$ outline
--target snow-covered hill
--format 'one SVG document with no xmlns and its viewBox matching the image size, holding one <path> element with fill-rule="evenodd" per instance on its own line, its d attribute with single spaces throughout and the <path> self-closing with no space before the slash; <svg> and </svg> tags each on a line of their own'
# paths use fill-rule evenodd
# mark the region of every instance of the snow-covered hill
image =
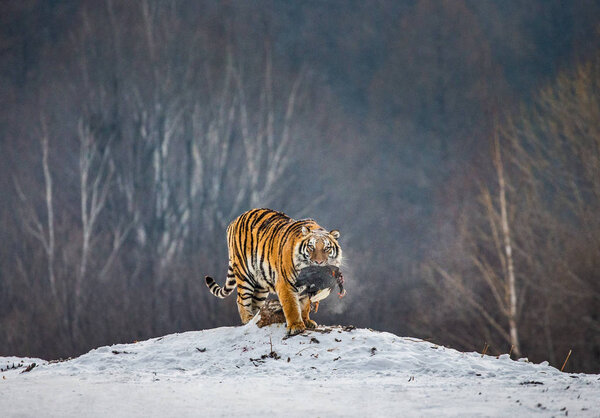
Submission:
<svg viewBox="0 0 600 418">
<path fill-rule="evenodd" d="M 365 329 L 326 327 L 287 339 L 282 325 L 258 328 L 253 323 L 239 327 L 229 327 L 170 335 L 141 342 L 101 347 L 70 361 L 51 363 L 38 359 L 0 357 L 0 416 L 58 417 L 105 416 L 256 416 L 266 414 L 281 416 L 468 416 L 527 416 L 537 414 L 545 416 L 600 416 L 600 375 L 567 374 L 547 365 L 510 360 L 506 354 L 498 358 L 474 353 L 463 353 L 424 341 Z M 23 372 L 33 361 L 37 365 L 29 371 Z"/>
</svg>

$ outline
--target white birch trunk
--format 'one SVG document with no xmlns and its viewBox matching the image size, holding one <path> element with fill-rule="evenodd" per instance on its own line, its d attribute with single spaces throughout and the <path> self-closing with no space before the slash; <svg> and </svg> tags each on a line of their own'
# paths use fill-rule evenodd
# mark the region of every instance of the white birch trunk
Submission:
<svg viewBox="0 0 600 418">
<path fill-rule="evenodd" d="M 54 269 L 55 247 L 54 215 L 53 204 L 53 188 L 52 179 L 49 167 L 49 155 L 48 134 L 45 120 L 42 115 L 41 125 L 42 123 L 42 134 L 41 138 L 42 152 L 42 161 L 45 186 L 45 195 L 47 215 L 48 233 L 46 249 L 48 264 L 48 273 L 51 289 L 54 296 L 57 295 L 56 283 Z"/>
<path fill-rule="evenodd" d="M 521 354 L 518 332 L 517 319 L 517 303 L 516 284 L 512 251 L 512 247 L 510 227 L 508 220 L 506 196 L 506 188 L 504 174 L 504 169 L 501 156 L 501 152 L 497 132 L 495 132 L 494 140 L 495 152 L 495 163 L 498 177 L 499 187 L 499 193 L 501 216 L 501 226 L 503 237 L 506 260 L 506 284 L 508 304 L 508 318 L 510 339 L 515 355 L 519 357 Z"/>
</svg>

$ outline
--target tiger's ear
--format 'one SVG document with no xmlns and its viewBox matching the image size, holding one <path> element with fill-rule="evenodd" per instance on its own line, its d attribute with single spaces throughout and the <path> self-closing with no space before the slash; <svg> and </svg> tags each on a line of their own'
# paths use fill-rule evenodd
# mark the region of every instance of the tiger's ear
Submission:
<svg viewBox="0 0 600 418">
<path fill-rule="evenodd" d="M 340 232 L 339 231 L 334 229 L 335 230 L 331 230 L 329 233 L 333 238 L 337 240 L 340 236 Z"/>
<path fill-rule="evenodd" d="M 304 236 L 308 235 L 310 231 L 309 230 L 306 226 L 302 226 L 302 227 L 301 231 L 303 236 Z"/>
</svg>

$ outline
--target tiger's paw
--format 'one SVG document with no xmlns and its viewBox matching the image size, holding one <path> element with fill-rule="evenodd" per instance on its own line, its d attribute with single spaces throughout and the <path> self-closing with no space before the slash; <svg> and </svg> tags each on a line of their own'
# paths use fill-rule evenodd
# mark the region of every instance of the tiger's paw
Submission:
<svg viewBox="0 0 600 418">
<path fill-rule="evenodd" d="M 313 329 L 317 328 L 317 323 L 313 320 L 309 319 L 305 319 L 304 322 L 305 325 L 307 329 Z"/>
<path fill-rule="evenodd" d="M 289 337 L 290 336 L 291 336 L 299 334 L 305 331 L 306 327 L 304 323 L 302 322 L 296 322 L 298 323 L 294 323 L 287 327 Z"/>
</svg>

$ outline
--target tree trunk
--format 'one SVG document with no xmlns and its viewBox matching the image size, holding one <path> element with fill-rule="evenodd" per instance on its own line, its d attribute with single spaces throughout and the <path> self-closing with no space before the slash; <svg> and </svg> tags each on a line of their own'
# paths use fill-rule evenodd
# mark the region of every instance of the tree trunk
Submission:
<svg viewBox="0 0 600 418">
<path fill-rule="evenodd" d="M 499 184 L 502 235 L 504 239 L 504 247 L 506 259 L 506 284 L 508 304 L 508 316 L 510 340 L 513 347 L 513 351 L 517 357 L 521 356 L 520 344 L 519 342 L 517 322 L 517 304 L 516 285 L 512 252 L 512 247 L 510 229 L 507 212 L 506 194 L 506 190 L 502 159 L 497 130 L 494 134 L 495 158 L 495 162 Z"/>
<path fill-rule="evenodd" d="M 54 272 L 55 242 L 54 224 L 52 180 L 49 167 L 49 155 L 48 136 L 46 124 L 43 114 L 41 118 L 42 130 L 41 143 L 43 152 L 42 159 L 45 187 L 47 213 L 48 233 L 48 243 L 46 249 L 48 261 L 48 274 L 52 292 L 55 297 L 57 296 L 57 292 Z"/>
</svg>

